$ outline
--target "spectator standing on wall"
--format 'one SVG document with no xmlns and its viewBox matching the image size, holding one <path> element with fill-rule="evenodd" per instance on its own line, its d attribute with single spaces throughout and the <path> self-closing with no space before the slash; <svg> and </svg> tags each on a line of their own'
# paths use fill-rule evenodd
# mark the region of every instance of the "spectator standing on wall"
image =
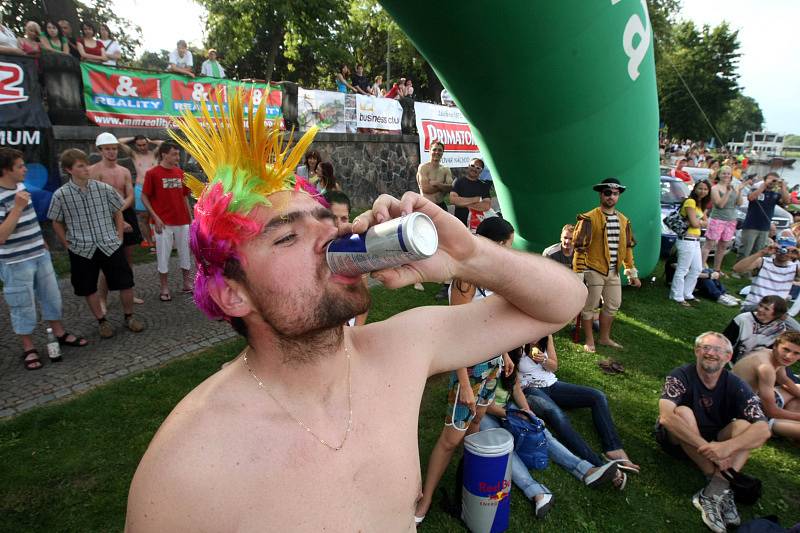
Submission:
<svg viewBox="0 0 800 533">
<path fill-rule="evenodd" d="M 97 32 L 93 23 L 89 22 L 83 22 L 81 26 L 82 34 L 82 38 L 78 40 L 77 45 L 81 60 L 96 63 L 102 63 L 108 60 L 105 51 L 103 43 L 95 37 Z"/>
<path fill-rule="evenodd" d="M 193 70 L 193 58 L 185 40 L 179 40 L 176 45 L 176 49 L 170 52 L 168 62 L 167 71 L 179 73 L 194 78 L 195 76 Z"/>
<path fill-rule="evenodd" d="M 455 103 L 448 91 L 445 87 L 440 94 L 440 99 L 442 106 L 455 107 Z"/>
<path fill-rule="evenodd" d="M 413 83 L 411 79 L 407 79 L 406 81 L 405 88 L 405 97 L 409 98 L 413 98 L 414 90 Z"/>
<path fill-rule="evenodd" d="M 45 31 L 40 36 L 40 40 L 43 50 L 66 54 L 70 53 L 69 43 L 62 33 L 60 28 L 57 23 L 49 19 L 45 24 Z"/>
<path fill-rule="evenodd" d="M 201 70 L 201 75 L 216 78 L 227 78 L 224 69 L 218 61 L 217 58 L 217 51 L 211 47 L 208 51 L 206 60 L 202 63 Z"/>
<path fill-rule="evenodd" d="M 28 56 L 37 57 L 41 56 L 41 46 L 39 41 L 39 37 L 41 33 L 41 27 L 34 21 L 28 21 L 25 25 L 23 37 L 20 37 L 18 41 L 20 49 Z"/>
<path fill-rule="evenodd" d="M 370 93 L 369 91 L 370 89 L 367 77 L 363 73 L 363 64 L 357 64 L 356 67 L 355 72 L 352 76 L 352 84 L 358 94 L 369 95 Z"/>
<path fill-rule="evenodd" d="M 82 58 L 78 50 L 77 45 L 77 39 L 73 35 L 72 27 L 70 22 L 64 19 L 58 20 L 58 25 L 63 35 L 67 40 L 69 48 L 69 53 L 75 58 L 79 60 Z"/>
<path fill-rule="evenodd" d="M 100 41 L 103 43 L 107 60 L 102 64 L 112 66 L 116 66 L 118 61 L 122 54 L 122 53 L 119 43 L 115 40 L 107 24 L 103 23 L 100 26 Z"/>
<path fill-rule="evenodd" d="M 346 64 L 342 64 L 338 72 L 335 77 L 335 81 L 337 88 L 337 92 L 345 93 L 349 90 L 354 93 L 359 92 L 346 80 L 350 75 L 349 69 Z"/>
<path fill-rule="evenodd" d="M 385 93 L 382 87 L 383 83 L 383 79 L 381 75 L 375 76 L 374 82 L 371 88 L 371 95 L 378 97 L 382 97 Z"/>
<path fill-rule="evenodd" d="M 48 322 L 60 344 L 81 347 L 87 344 L 86 340 L 66 332 L 61 321 L 62 315 L 62 299 L 49 252 L 46 248 L 29 193 L 25 189 L 23 182 L 27 171 L 21 151 L 8 148 L 0 148 L 0 280 L 3 284 L 3 293 L 10 311 L 12 328 L 19 337 L 23 348 L 22 360 L 27 371 L 41 368 L 42 364 L 32 338 L 32 334 L 37 324 L 36 304 L 38 300 L 43 319 Z M 61 360 L 60 355 L 50 359 L 55 362 Z"/>
<path fill-rule="evenodd" d="M 21 49 L 19 45 L 19 40 L 12 30 L 2 23 L 2 11 L 0 11 L 0 53 L 11 55 L 26 55 Z"/>
</svg>

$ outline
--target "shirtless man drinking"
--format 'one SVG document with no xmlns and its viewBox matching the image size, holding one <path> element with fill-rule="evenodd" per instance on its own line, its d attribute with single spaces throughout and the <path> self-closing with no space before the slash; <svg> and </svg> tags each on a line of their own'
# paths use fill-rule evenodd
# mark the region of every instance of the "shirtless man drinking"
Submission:
<svg viewBox="0 0 800 533">
<path fill-rule="evenodd" d="M 199 267 L 194 299 L 210 317 L 227 319 L 250 343 L 238 359 L 205 381 L 180 402 L 155 435 L 133 478 L 128 503 L 126 531 L 415 531 L 413 515 L 421 484 L 417 431 L 419 406 L 428 376 L 475 363 L 556 330 L 574 317 L 585 301 L 586 291 L 573 274 L 543 258 L 506 249 L 472 234 L 459 221 L 413 191 L 399 200 L 382 194 L 371 209 L 337 230 L 330 212 L 305 192 L 293 190 L 292 173 L 301 155 L 280 156 L 264 173 L 288 176 L 286 183 L 268 185 L 259 193 L 270 201 L 247 205 L 242 188 L 231 189 L 230 174 L 208 172 L 237 160 L 237 176 L 262 172 L 269 147 L 251 160 L 220 154 L 204 154 L 199 142 L 182 144 L 212 178 L 196 204 L 192 243 Z M 370 226 L 414 211 L 429 215 L 438 229 L 439 249 L 432 259 L 372 274 L 392 290 L 419 281 L 437 281 L 457 277 L 493 290 L 496 294 L 471 305 L 419 307 L 366 326 L 343 328 L 345 320 L 368 309 L 369 295 L 359 277 L 332 274 L 325 260 L 326 245 L 339 234 L 364 231 Z M 189 115 L 181 129 L 217 140 L 229 140 L 212 128 L 205 130 Z M 311 139 L 303 138 L 296 145 L 306 147 Z M 243 121 L 241 113 L 226 120 Z"/>
<path fill-rule="evenodd" d="M 769 419 L 769 425 L 773 434 L 792 439 L 796 444 L 800 444 L 800 386 L 786 376 L 786 368 L 800 360 L 800 332 L 789 331 L 781 334 L 771 349 L 760 349 L 741 359 L 733 368 L 733 373 L 748 383 L 760 398 L 766 415 Z"/>
<path fill-rule="evenodd" d="M 447 211 L 447 207 L 444 201 L 445 194 L 449 194 L 452 189 L 453 179 L 451 171 L 448 167 L 440 165 L 444 150 L 444 144 L 438 141 L 434 141 L 431 145 L 430 151 L 431 157 L 430 161 L 419 166 L 417 174 L 417 180 L 421 195 L 442 208 Z"/>
<path fill-rule="evenodd" d="M 119 138 L 120 147 L 133 161 L 136 173 L 136 177 L 134 186 L 135 196 L 140 197 L 146 173 L 150 169 L 158 164 L 156 153 L 159 147 L 165 141 L 159 140 L 152 140 L 142 135 L 137 135 L 134 137 Z M 149 215 L 143 204 L 139 201 L 134 205 L 137 215 L 139 225 L 144 237 L 150 243 L 155 242 L 150 232 Z"/>
<path fill-rule="evenodd" d="M 126 230 L 123 234 L 123 246 L 124 254 L 129 266 L 133 267 L 132 259 L 133 249 L 143 241 L 133 206 L 134 202 L 134 191 L 130 171 L 117 163 L 119 142 L 113 134 L 105 132 L 96 137 L 96 145 L 101 155 L 101 160 L 89 167 L 89 177 L 107 184 L 113 187 L 123 200 L 122 212 Z M 100 290 L 101 305 L 105 310 L 105 304 L 108 291 L 104 279 L 101 275 Z M 144 303 L 142 299 L 134 296 L 134 303 L 139 304 Z"/>
</svg>

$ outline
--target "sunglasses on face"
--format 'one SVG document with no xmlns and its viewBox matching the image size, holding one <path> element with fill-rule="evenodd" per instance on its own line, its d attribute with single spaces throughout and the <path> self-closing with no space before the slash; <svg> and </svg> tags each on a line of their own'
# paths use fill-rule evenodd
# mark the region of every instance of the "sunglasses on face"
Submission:
<svg viewBox="0 0 800 533">
<path fill-rule="evenodd" d="M 602 191 L 602 195 L 608 197 L 616 195 L 619 195 L 619 192 L 615 190 L 611 189 L 606 189 Z"/>
<path fill-rule="evenodd" d="M 718 355 L 723 355 L 728 352 L 725 348 L 711 345 L 707 345 L 699 345 L 698 348 L 703 352 L 710 353 Z"/>
<path fill-rule="evenodd" d="M 471 164 L 470 163 L 469 167 L 477 170 L 483 170 L 483 167 L 477 165 Z"/>
</svg>

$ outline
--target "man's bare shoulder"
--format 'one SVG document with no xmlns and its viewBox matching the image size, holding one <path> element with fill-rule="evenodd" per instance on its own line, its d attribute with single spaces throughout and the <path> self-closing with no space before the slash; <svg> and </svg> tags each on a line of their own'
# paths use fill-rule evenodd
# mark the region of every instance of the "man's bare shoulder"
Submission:
<svg viewBox="0 0 800 533">
<path fill-rule="evenodd" d="M 181 524 L 180 529 L 191 528 L 193 519 L 208 520 L 208 514 L 203 506 L 213 500 L 213 490 L 225 490 L 225 482 L 232 477 L 224 474 L 229 468 L 228 461 L 236 455 L 237 438 L 231 436 L 238 419 L 235 388 L 230 382 L 235 379 L 231 367 L 226 367 L 203 382 L 178 403 L 155 434 L 135 473 L 129 494 L 127 523 L 128 531 L 148 531 L 163 530 Z"/>
</svg>

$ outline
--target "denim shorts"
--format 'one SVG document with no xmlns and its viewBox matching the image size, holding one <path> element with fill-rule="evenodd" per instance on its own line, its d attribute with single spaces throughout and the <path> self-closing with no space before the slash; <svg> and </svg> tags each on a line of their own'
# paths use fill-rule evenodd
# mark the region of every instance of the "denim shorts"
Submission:
<svg viewBox="0 0 800 533">
<path fill-rule="evenodd" d="M 62 314 L 62 301 L 60 291 L 49 252 L 45 251 L 43 255 L 17 263 L 8 264 L 0 262 L 0 279 L 3 283 L 3 296 L 10 310 L 12 327 L 15 333 L 19 335 L 28 335 L 33 332 L 37 324 L 36 301 L 40 304 L 43 319 L 47 321 L 61 320 Z"/>
</svg>

